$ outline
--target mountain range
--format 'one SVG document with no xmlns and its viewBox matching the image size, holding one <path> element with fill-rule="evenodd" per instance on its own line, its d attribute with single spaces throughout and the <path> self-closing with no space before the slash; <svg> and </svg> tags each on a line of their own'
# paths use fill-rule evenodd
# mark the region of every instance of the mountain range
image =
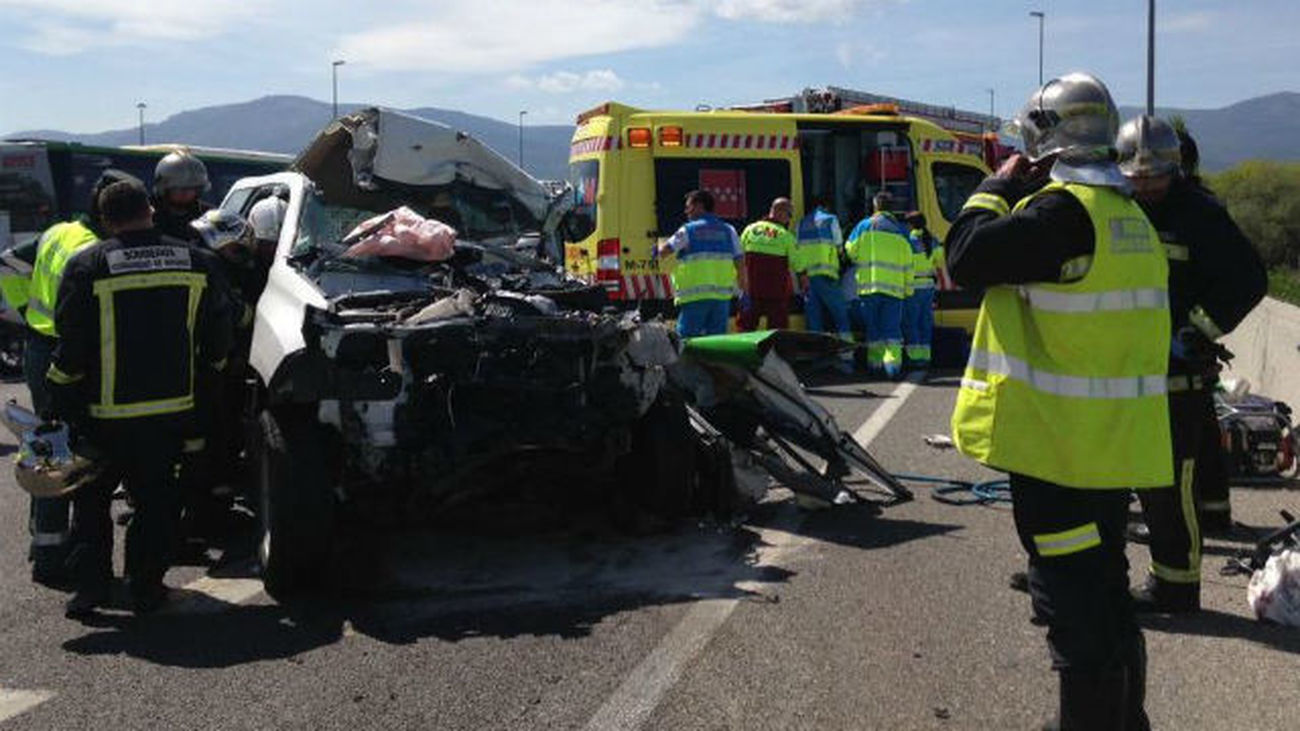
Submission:
<svg viewBox="0 0 1300 731">
<path fill-rule="evenodd" d="M 168 142 L 295 154 L 331 119 L 331 104 L 304 97 L 279 95 L 264 97 L 246 102 L 207 107 L 179 113 L 159 122 L 144 125 L 146 143 Z M 1159 116 L 1181 115 L 1199 142 L 1203 168 L 1213 173 L 1250 158 L 1300 162 L 1300 141 L 1296 120 L 1300 118 L 1300 93 L 1282 92 L 1245 100 L 1219 109 L 1156 108 Z M 573 130 L 571 125 L 524 125 L 523 130 L 523 167 L 541 179 L 562 179 L 567 175 L 569 144 Z M 516 124 L 454 110 L 427 107 L 402 110 L 414 115 L 438 121 L 476 137 L 511 160 L 518 158 L 520 129 Z M 11 133 L 4 138 L 28 138 L 75 141 L 90 144 L 119 145 L 138 143 L 138 127 L 87 134 L 76 134 L 55 130 L 30 130 Z M 1142 110 L 1125 106 L 1120 113 L 1126 120 Z M 344 114 L 363 105 L 339 105 Z"/>
</svg>

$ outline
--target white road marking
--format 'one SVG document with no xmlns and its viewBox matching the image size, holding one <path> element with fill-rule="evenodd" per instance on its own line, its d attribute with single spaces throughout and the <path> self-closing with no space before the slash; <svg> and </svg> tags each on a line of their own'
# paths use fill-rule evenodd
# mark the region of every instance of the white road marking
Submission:
<svg viewBox="0 0 1300 731">
<path fill-rule="evenodd" d="M 52 691 L 38 690 L 23 690 L 0 688 L 0 723 L 22 714 L 55 697 L 56 693 Z"/>
<path fill-rule="evenodd" d="M 584 726 L 589 731 L 632 731 L 641 727 L 681 676 L 687 664 L 700 654 L 739 604 L 739 598 L 707 599 L 696 603 L 650 654 L 636 666 Z M 757 564 L 761 566 L 774 565 L 789 554 L 814 540 L 796 533 L 807 514 L 788 515 L 775 526 L 758 531 L 769 548 L 760 552 Z M 865 448 L 879 435 L 915 389 L 924 374 L 914 373 L 893 389 L 888 400 L 879 406 L 853 435 Z M 752 591 L 757 588 L 751 581 L 737 587 Z"/>
<path fill-rule="evenodd" d="M 865 448 L 882 432 L 884 428 L 914 391 L 923 376 L 923 372 L 912 372 L 905 381 L 899 383 L 890 395 L 889 399 L 879 406 L 853 435 L 855 439 Z"/>
</svg>

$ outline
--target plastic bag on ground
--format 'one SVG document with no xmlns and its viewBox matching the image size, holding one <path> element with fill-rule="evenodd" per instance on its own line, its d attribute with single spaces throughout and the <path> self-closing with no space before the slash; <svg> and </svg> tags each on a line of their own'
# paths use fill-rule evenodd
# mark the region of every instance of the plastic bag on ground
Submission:
<svg viewBox="0 0 1300 731">
<path fill-rule="evenodd" d="M 1290 626 L 1300 626 L 1300 551 L 1287 549 L 1269 558 L 1264 568 L 1256 571 L 1253 575 L 1247 589 L 1248 602 L 1258 618 Z"/>
<path fill-rule="evenodd" d="M 434 262 L 447 260 L 452 256 L 457 233 L 455 229 L 439 221 L 421 216 L 407 207 L 403 206 L 387 213 L 373 217 L 359 224 L 344 238 L 344 242 L 356 240 L 344 253 L 344 257 L 380 256 L 405 258 L 417 261 Z"/>
</svg>

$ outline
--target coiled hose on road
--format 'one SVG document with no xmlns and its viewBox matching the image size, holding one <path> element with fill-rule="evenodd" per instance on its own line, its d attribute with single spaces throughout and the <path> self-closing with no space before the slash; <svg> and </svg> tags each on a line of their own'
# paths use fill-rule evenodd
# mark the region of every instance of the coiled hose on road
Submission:
<svg viewBox="0 0 1300 731">
<path fill-rule="evenodd" d="M 973 505 L 988 505 L 1002 503 L 1011 504 L 1010 488 L 1008 479 L 998 479 L 979 482 L 973 482 L 949 478 L 908 474 L 894 474 L 895 478 L 903 482 L 930 486 L 932 499 L 945 504 L 958 506 Z"/>
</svg>

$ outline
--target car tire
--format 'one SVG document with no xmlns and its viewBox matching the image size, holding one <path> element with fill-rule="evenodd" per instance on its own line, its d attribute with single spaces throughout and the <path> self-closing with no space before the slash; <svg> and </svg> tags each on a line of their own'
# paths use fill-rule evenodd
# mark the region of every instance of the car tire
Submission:
<svg viewBox="0 0 1300 731">
<path fill-rule="evenodd" d="M 695 445 L 684 402 L 679 394 L 664 391 L 633 429 L 630 453 L 622 457 L 619 463 L 620 483 L 627 492 L 628 501 L 659 516 L 673 518 L 687 515 L 693 508 L 695 477 Z"/>
<path fill-rule="evenodd" d="M 291 599 L 318 589 L 328 571 L 336 507 L 328 445 L 331 441 L 329 431 L 314 420 L 314 414 L 304 408 L 263 410 L 259 418 L 260 433 L 257 478 L 260 535 L 258 555 L 266 591 L 277 600 Z"/>
</svg>

